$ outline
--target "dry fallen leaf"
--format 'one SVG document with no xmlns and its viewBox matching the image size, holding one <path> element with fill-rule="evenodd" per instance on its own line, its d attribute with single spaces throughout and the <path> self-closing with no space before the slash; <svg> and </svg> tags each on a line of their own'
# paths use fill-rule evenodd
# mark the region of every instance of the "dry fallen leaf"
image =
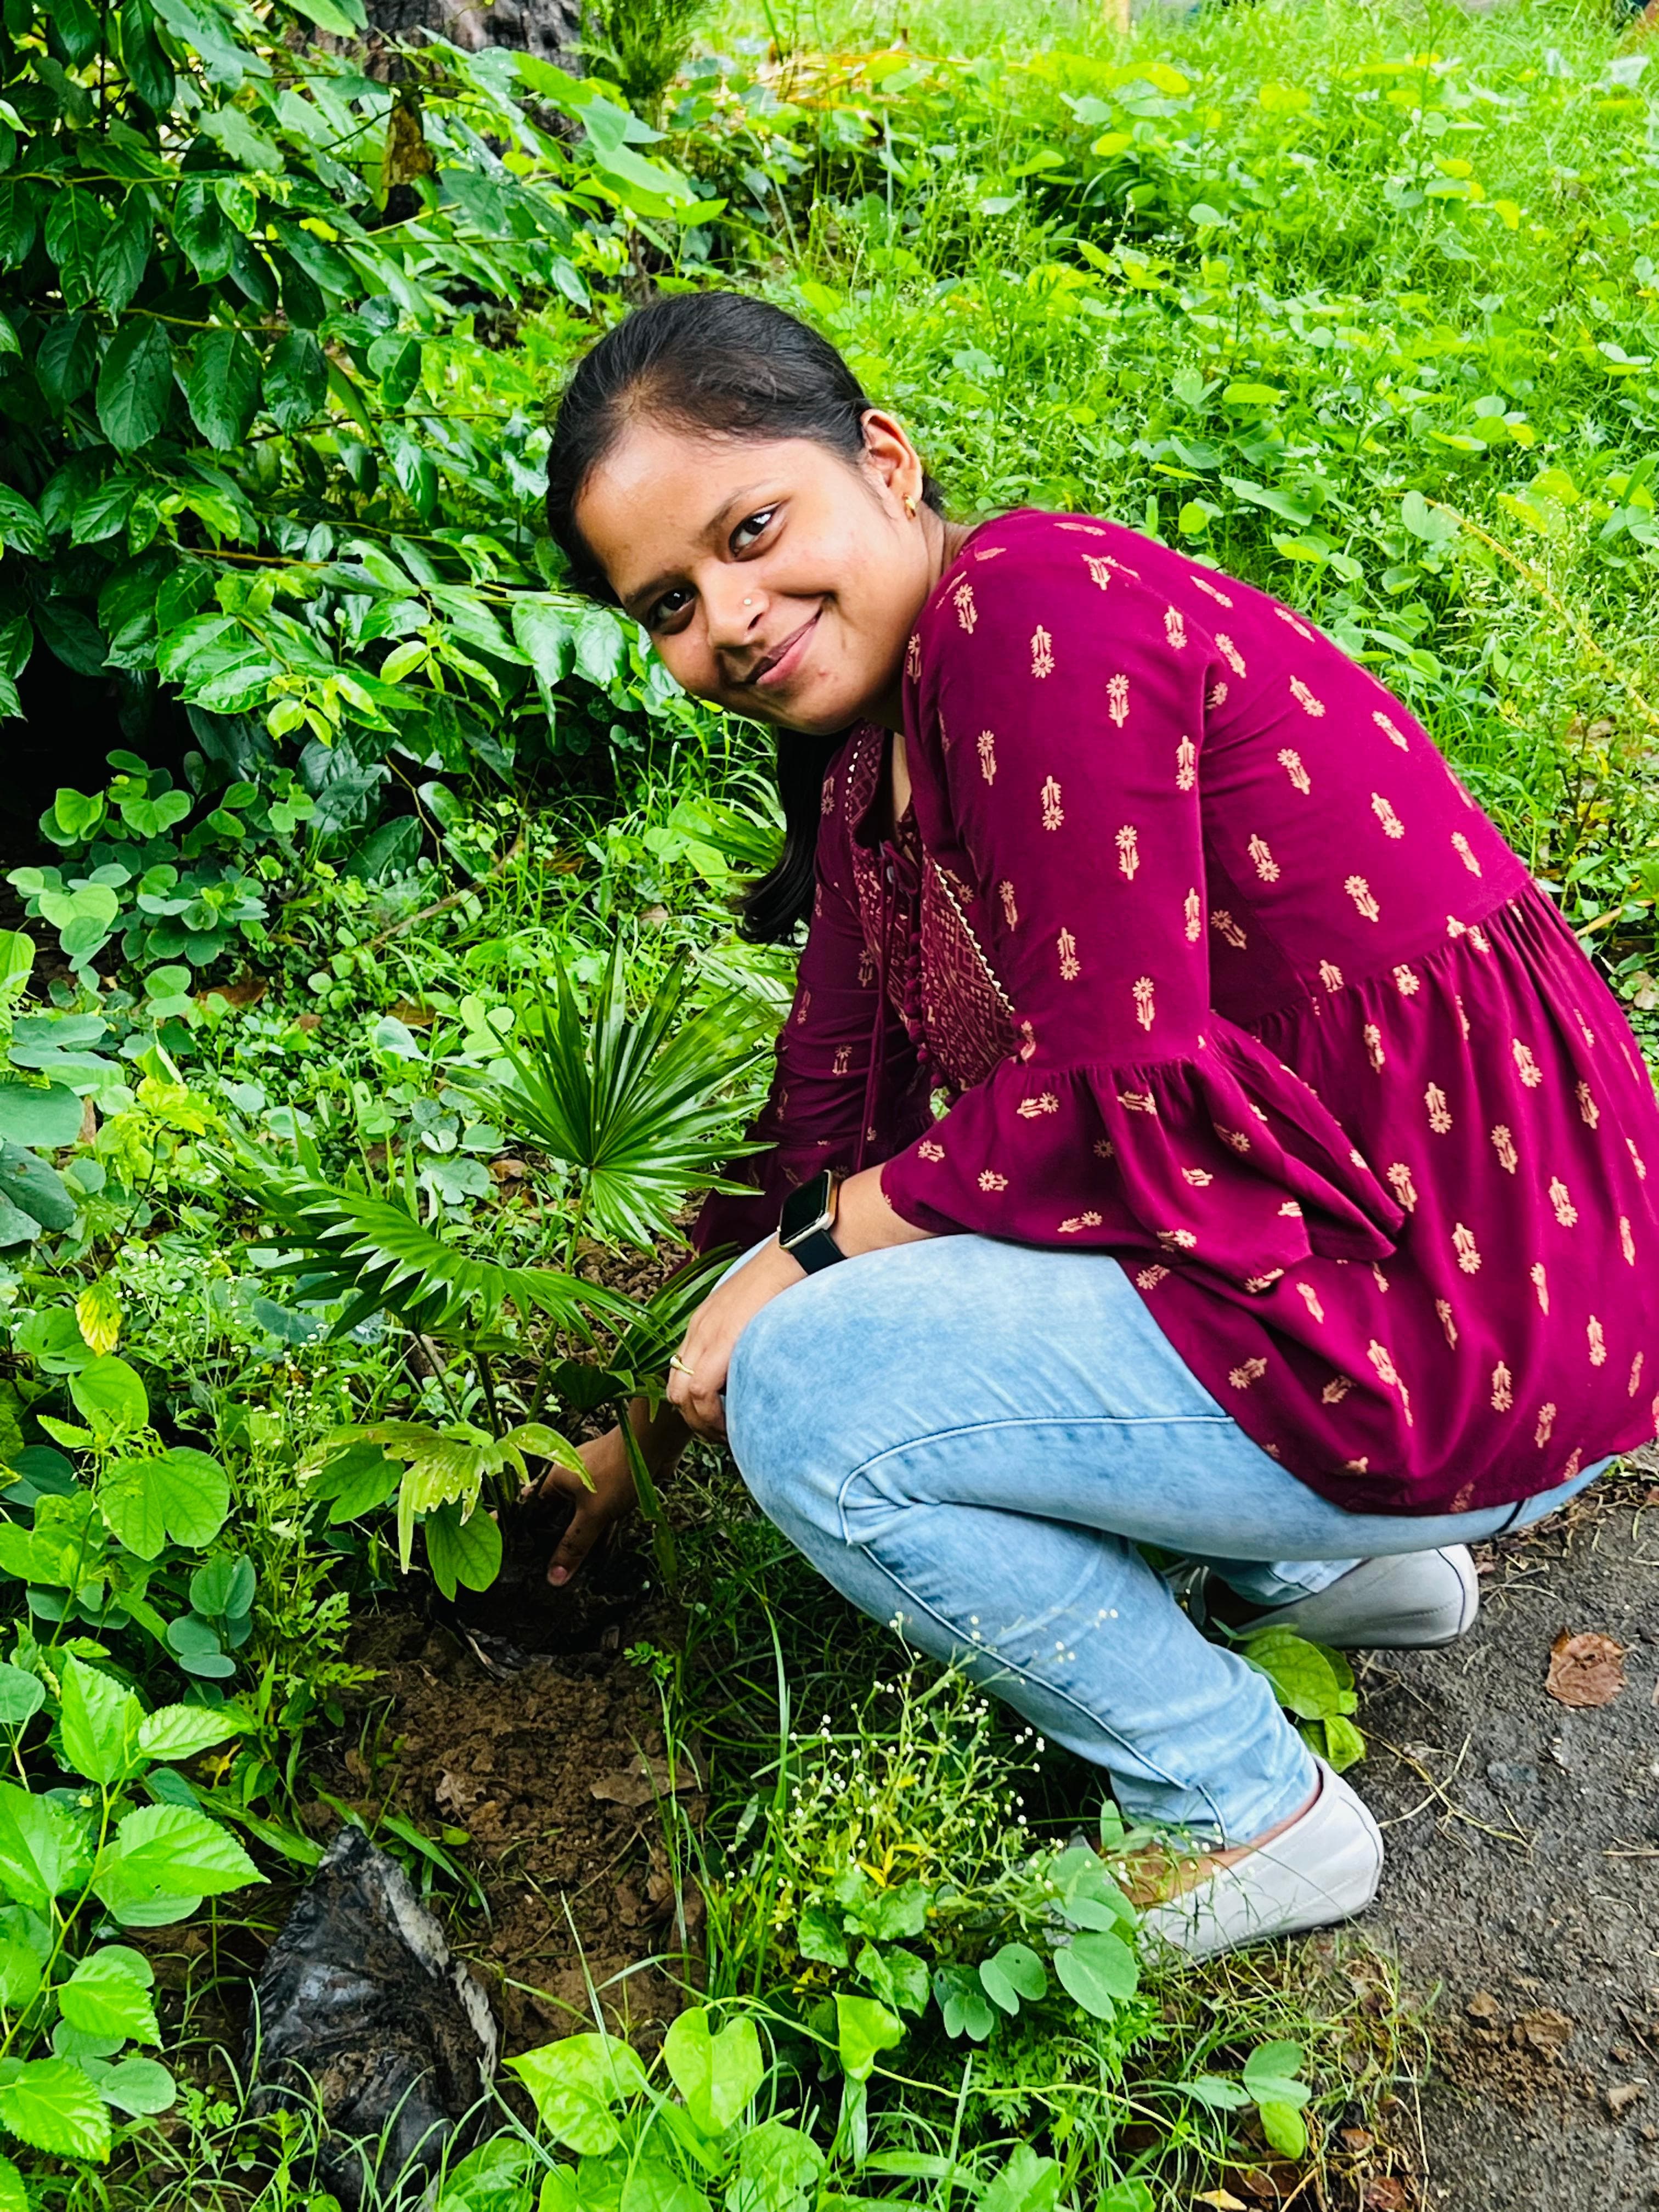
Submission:
<svg viewBox="0 0 1659 2212">
<path fill-rule="evenodd" d="M 1193 2200 L 1195 2203 L 1216 2208 L 1216 2212 L 1249 2212 L 1249 2209 L 1243 2201 L 1224 2188 L 1200 2194 Z"/>
<path fill-rule="evenodd" d="M 1407 2185 L 1396 2177 L 1378 2175 L 1367 2181 L 1362 2202 L 1367 2212 L 1408 2212 L 1410 2199 Z"/>
<path fill-rule="evenodd" d="M 692 1791 L 701 1788 L 700 1779 L 689 1760 L 678 1771 L 672 1771 L 665 1759 L 639 1754 L 626 1770 L 599 1778 L 590 1785 L 590 1794 L 599 1801 L 613 1802 L 632 1809 L 640 1809 L 657 1798 L 672 1793 Z"/>
<path fill-rule="evenodd" d="M 1369 2130 L 1359 2127 L 1348 2127 L 1339 2130 L 1339 2138 L 1344 2148 L 1355 2156 L 1362 2155 L 1375 2148 L 1376 2138 Z"/>
<path fill-rule="evenodd" d="M 1625 1686 L 1624 1648 L 1607 1636 L 1595 1632 L 1572 1634 L 1564 1631 L 1553 1643 L 1546 1686 L 1548 1694 L 1559 1702 L 1573 1708 L 1597 1708 L 1609 1704 Z"/>
<path fill-rule="evenodd" d="M 1473 2020 L 1484 2026 L 1496 2026 L 1500 2015 L 1500 2008 L 1497 1999 L 1489 1992 L 1481 1990 L 1474 1993 L 1467 2002 L 1465 2008 L 1467 2014 Z"/>
<path fill-rule="evenodd" d="M 1644 2094 L 1648 2085 L 1644 2081 L 1633 2081 L 1610 2086 L 1605 2093 L 1605 2100 L 1610 2115 L 1616 2119 Z"/>
</svg>

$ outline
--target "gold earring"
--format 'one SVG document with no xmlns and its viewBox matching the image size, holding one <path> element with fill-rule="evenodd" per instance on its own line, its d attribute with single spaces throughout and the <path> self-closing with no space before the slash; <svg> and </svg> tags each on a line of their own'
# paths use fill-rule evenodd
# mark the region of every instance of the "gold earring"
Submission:
<svg viewBox="0 0 1659 2212">
<path fill-rule="evenodd" d="M 917 513 L 916 501 L 913 495 L 906 495 L 903 499 L 902 505 L 907 519 L 915 520 Z"/>
</svg>

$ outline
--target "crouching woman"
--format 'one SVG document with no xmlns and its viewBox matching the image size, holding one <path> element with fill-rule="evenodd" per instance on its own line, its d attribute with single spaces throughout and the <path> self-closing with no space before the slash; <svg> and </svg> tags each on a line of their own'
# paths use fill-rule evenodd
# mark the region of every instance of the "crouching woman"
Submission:
<svg viewBox="0 0 1659 2212">
<path fill-rule="evenodd" d="M 967 1667 L 1043 1731 L 1105 1771 L 1126 1813 L 1177 1830 L 1195 1846 L 1151 1924 L 1192 1954 L 1341 1919 L 1374 1895 L 1382 1845 L 1363 1802 L 1304 1747 L 1261 1678 L 1184 1613 L 1142 1546 L 1203 1563 L 1214 1608 L 1237 1623 L 1285 1622 L 1335 1646 L 1437 1644 L 1468 1630 L 1478 1603 L 1468 1543 L 1537 1521 L 1655 1431 L 1659 1374 L 1659 1114 L 1630 1029 L 1571 933 L 1401 702 L 1297 614 L 1263 592 L 1105 520 L 1024 510 L 966 528 L 945 517 L 909 439 L 823 340 L 773 307 L 708 294 L 642 309 L 592 349 L 564 395 L 550 464 L 552 526 L 585 584 L 637 617 L 690 692 L 776 726 L 787 849 L 747 905 L 752 935 L 807 938 L 749 1195 L 709 1204 L 700 1241 L 752 1248 L 694 1316 L 647 1447 L 663 1460 L 684 1430 L 726 1435 L 756 1499 L 840 1591 L 929 1652 Z M 602 1445 L 556 1579 L 631 1493 L 617 1439 Z"/>
</svg>

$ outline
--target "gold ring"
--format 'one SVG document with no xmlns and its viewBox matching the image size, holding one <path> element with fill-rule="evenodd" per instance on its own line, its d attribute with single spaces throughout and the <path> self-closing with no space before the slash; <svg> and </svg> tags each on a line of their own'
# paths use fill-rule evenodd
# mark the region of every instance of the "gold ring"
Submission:
<svg viewBox="0 0 1659 2212">
<path fill-rule="evenodd" d="M 669 1367 L 684 1375 L 689 1378 L 695 1376 L 695 1370 L 685 1363 L 676 1354 L 670 1358 Z"/>
</svg>

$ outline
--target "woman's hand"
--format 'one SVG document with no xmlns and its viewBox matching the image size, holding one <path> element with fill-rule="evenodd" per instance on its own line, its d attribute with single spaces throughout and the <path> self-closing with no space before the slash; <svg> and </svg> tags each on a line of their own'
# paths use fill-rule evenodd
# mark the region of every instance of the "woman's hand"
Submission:
<svg viewBox="0 0 1659 2212">
<path fill-rule="evenodd" d="M 620 1425 L 577 1448 L 592 1484 L 591 1491 L 573 1469 L 551 1466 L 536 1491 L 544 1498 L 568 1498 L 574 1505 L 571 1518 L 548 1565 L 547 1581 L 561 1587 L 579 1570 L 597 1542 L 635 1509 L 637 1500 L 635 1482 Z M 685 1440 L 684 1425 L 670 1407 L 660 1405 L 653 1413 L 644 1400 L 635 1400 L 630 1408 L 630 1420 L 645 1462 L 653 1477 L 670 1469 Z"/>
<path fill-rule="evenodd" d="M 805 1279 L 801 1264 L 774 1243 L 764 1248 L 710 1294 L 695 1313 L 670 1373 L 667 1398 L 691 1430 L 708 1438 L 722 1439 L 726 1430 L 721 1399 L 733 1351 L 748 1322 L 777 1295 Z"/>
</svg>

